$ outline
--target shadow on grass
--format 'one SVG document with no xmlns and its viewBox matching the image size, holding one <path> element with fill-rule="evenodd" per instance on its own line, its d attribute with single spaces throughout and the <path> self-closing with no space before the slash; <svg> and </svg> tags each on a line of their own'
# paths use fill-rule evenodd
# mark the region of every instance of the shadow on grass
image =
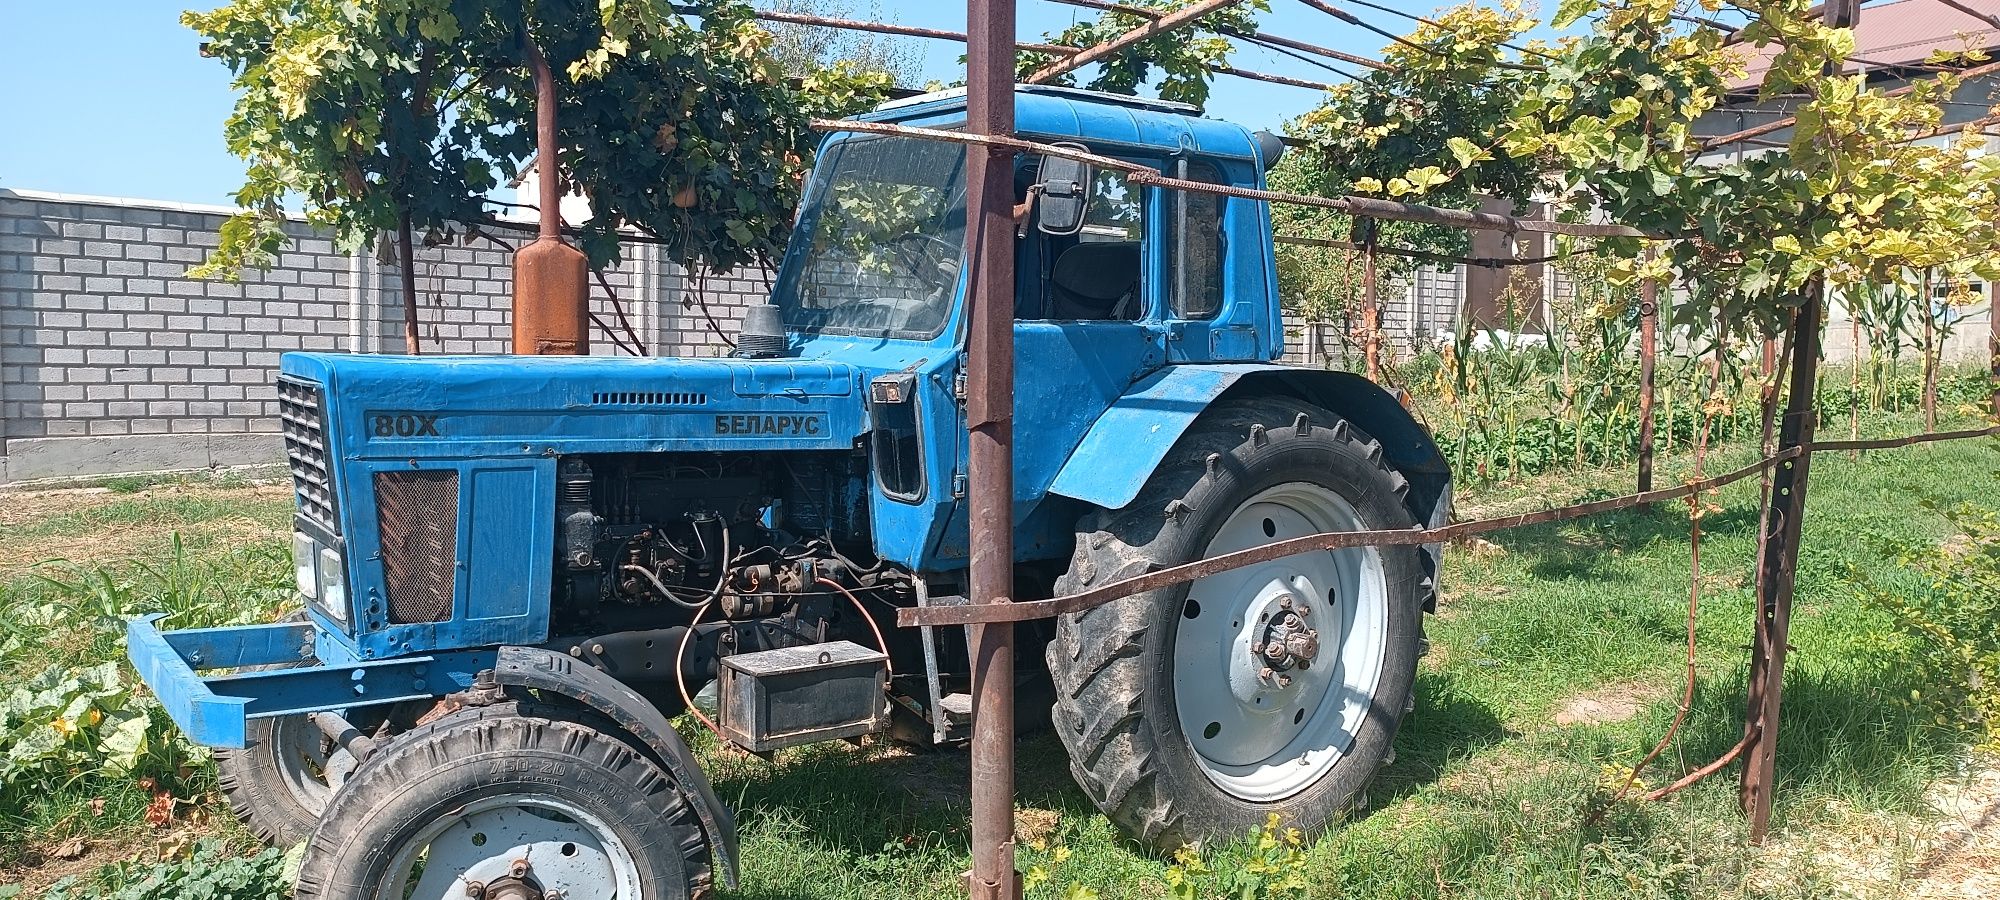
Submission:
<svg viewBox="0 0 2000 900">
<path fill-rule="evenodd" d="M 1383 808 L 1438 780 L 1452 762 L 1504 741 L 1510 735 L 1493 708 L 1456 688 L 1454 676 L 1421 670 L 1416 681 L 1416 707 L 1404 720 L 1395 740 L 1395 760 L 1381 771 L 1366 791 L 1368 810 Z"/>
<path fill-rule="evenodd" d="M 1953 771 L 1972 737 L 1962 728 L 1940 724 L 1937 707 L 1911 697 L 1914 690 L 1926 696 L 1935 689 L 1911 673 L 1887 665 L 1826 670 L 1798 665 L 1796 656 L 1786 674 L 1780 714 L 1775 796 L 1781 818 L 1789 801 L 1818 798 L 1835 799 L 1872 811 L 1921 812 L 1927 786 Z M 1701 684 L 1697 692 L 1681 746 L 1689 769 L 1721 756 L 1741 739 L 1745 712 L 1745 682 L 1740 675 L 1726 682 Z M 1655 710 L 1659 723 L 1645 734 L 1661 734 L 1674 706 L 1664 703 Z M 1649 779 L 1663 784 L 1683 774 L 1687 769 L 1655 772 Z M 1710 778 L 1734 782 L 1742 771 L 1739 763 Z"/>
<path fill-rule="evenodd" d="M 787 841 L 802 837 L 851 861 L 857 874 L 927 873 L 968 852 L 967 817 L 971 777 L 967 752 L 962 748 L 928 751 L 858 751 L 844 745 L 805 747 L 772 767 L 740 760 L 717 774 L 716 790 L 736 811 L 748 845 L 771 835 Z M 1436 780 L 1453 760 L 1500 742 L 1508 736 L 1496 714 L 1454 686 L 1450 676 L 1426 672 L 1419 674 L 1417 706 L 1396 737 L 1397 759 L 1379 775 L 1368 791 L 1368 809 L 1382 807 Z M 1042 732 L 1016 744 L 1017 802 L 1021 809 L 1053 811 L 1060 822 L 1073 822 L 1100 816 L 1096 808 L 1071 778 L 1066 750 L 1052 732 Z M 753 884 L 738 896 L 772 899 L 794 896 L 793 889 Z M 1117 843 L 1136 855 L 1152 855 L 1142 846 L 1121 839 Z M 1023 832 L 1034 827 L 1032 811 L 1022 817 Z"/>
<path fill-rule="evenodd" d="M 1658 544 L 1686 544 L 1690 526 L 1685 507 L 1676 504 L 1659 504 L 1614 511 L 1574 521 L 1522 527 L 1501 532 L 1500 542 L 1512 553 L 1527 559 L 1527 571 L 1538 579 L 1606 581 L 1630 581 L 1634 575 L 1616 570 L 1618 558 L 1609 551 L 1617 550 L 1629 553 Z M 1749 536 L 1754 533 L 1759 510 L 1755 503 L 1738 503 L 1703 517 L 1703 532 L 1707 538 Z"/>
</svg>

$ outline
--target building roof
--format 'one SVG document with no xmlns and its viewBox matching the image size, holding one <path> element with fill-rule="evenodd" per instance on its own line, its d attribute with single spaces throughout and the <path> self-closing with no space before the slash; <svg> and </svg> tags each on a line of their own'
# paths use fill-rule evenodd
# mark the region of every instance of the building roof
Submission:
<svg viewBox="0 0 2000 900">
<path fill-rule="evenodd" d="M 1923 63 L 1935 50 L 1957 51 L 1972 47 L 1984 49 L 2000 48 L 2000 29 L 1988 21 L 1941 0 L 1892 0 L 1865 6 L 1855 29 L 1855 48 L 1847 70 L 1857 72 Z M 1779 49 L 1777 45 L 1746 47 L 1746 74 L 1730 83 L 1732 90 L 1746 90 L 1758 87 Z M 1988 16 L 2000 18 L 2000 0 L 1955 0 L 1956 4 Z"/>
</svg>

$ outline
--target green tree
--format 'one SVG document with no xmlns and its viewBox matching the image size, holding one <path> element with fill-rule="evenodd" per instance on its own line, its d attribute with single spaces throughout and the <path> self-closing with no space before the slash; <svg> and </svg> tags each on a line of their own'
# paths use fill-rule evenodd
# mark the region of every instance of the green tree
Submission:
<svg viewBox="0 0 2000 900">
<path fill-rule="evenodd" d="M 1580 33 L 1510 55 L 1504 48 L 1534 24 L 1511 1 L 1497 10 L 1463 6 L 1445 12 L 1384 53 L 1393 66 L 1337 90 L 1296 124 L 1328 193 L 1377 194 L 1450 206 L 1479 193 L 1519 200 L 1547 196 L 1570 218 L 1600 217 L 1672 238 L 1652 262 L 1641 263 L 1641 241 L 1615 238 L 1603 246 L 1624 259 L 1609 272 L 1617 280 L 1676 277 L 1691 288 L 1693 302 L 1675 304 L 1681 324 L 1702 327 L 1718 321 L 1757 335 L 1778 332 L 1808 280 L 1906 282 L 1927 268 L 1982 273 L 2000 242 L 2000 160 L 1986 155 L 1977 136 L 1939 143 L 1916 140 L 1935 133 L 1957 79 L 1947 72 L 1900 93 L 1869 85 L 1861 75 L 1831 75 L 1854 49 L 1852 31 L 1825 26 L 1806 0 L 1704 0 L 1704 8 L 1741 14 L 1743 46 L 1778 46 L 1761 92 L 1806 96 L 1786 146 L 1738 161 L 1713 165 L 1694 124 L 1719 102 L 1743 63 L 1718 30 L 1685 23 L 1674 0 L 1564 0 L 1554 26 Z"/>
<path fill-rule="evenodd" d="M 235 198 L 245 211 L 225 224 L 220 245 L 200 273 L 232 277 L 245 266 L 266 265 L 284 242 L 281 212 L 288 201 L 302 202 L 309 222 L 333 229 L 343 248 L 361 247 L 407 213 L 417 231 L 433 233 L 487 218 L 488 194 L 517 173 L 533 150 L 533 92 L 527 65 L 528 41 L 542 50 L 558 73 L 560 167 L 573 187 L 591 199 L 582 247 L 596 265 L 616 259 L 619 227 L 633 227 L 662 242 L 673 262 L 721 270 L 774 260 L 782 248 L 816 137 L 807 123 L 815 115 L 839 115 L 877 102 L 891 76 L 845 63 L 812 66 L 790 78 L 771 54 L 772 35 L 757 25 L 747 4 L 731 0 L 237 0 L 212 12 L 184 14 L 184 22 L 203 36 L 205 52 L 232 67 L 240 97 L 225 127 L 229 148 L 249 162 L 247 181 Z"/>
<path fill-rule="evenodd" d="M 898 87 L 913 88 L 922 87 L 921 70 L 924 52 L 912 39 L 803 24 L 763 21 L 759 23 L 774 36 L 770 52 L 785 73 L 802 78 L 815 71 L 830 68 L 844 61 L 859 70 L 887 73 Z M 759 6 L 773 12 L 833 18 L 887 21 L 880 0 L 871 0 L 865 14 L 857 13 L 853 6 L 840 0 L 771 0 Z"/>
<path fill-rule="evenodd" d="M 1158 34 L 1134 43 L 1097 62 L 1093 76 L 1081 86 L 1094 90 L 1131 96 L 1150 83 L 1161 99 L 1200 105 L 1206 101 L 1214 68 L 1224 64 L 1234 48 L 1224 33 L 1255 33 L 1255 13 L 1269 11 L 1268 0 L 1246 0 L 1200 17 L 1190 26 Z M 1110 9 L 1091 22 L 1081 22 L 1045 38 L 1047 43 L 1080 48 L 1095 46 L 1147 24 L 1152 18 Z M 1053 54 L 1023 50 L 1016 61 L 1022 78 L 1057 59 Z M 1133 0 L 1124 5 L 1154 10 L 1163 15 L 1194 5 L 1197 0 Z M 1076 72 L 1058 77 L 1053 83 L 1076 87 Z"/>
</svg>

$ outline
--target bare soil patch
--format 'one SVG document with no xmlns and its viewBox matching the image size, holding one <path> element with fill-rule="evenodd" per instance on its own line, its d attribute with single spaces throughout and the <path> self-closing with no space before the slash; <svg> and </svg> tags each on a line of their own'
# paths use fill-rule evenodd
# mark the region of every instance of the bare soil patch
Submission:
<svg viewBox="0 0 2000 900">
<path fill-rule="evenodd" d="M 1914 900 L 1945 900 L 1949 898 L 2000 898 L 2000 770 L 1986 769 L 1961 782 L 1941 784 L 1930 795 L 1943 819 L 1936 836 L 1936 845 L 1921 859 L 1911 877 L 1907 895 Z"/>
<path fill-rule="evenodd" d="M 1573 696 L 1558 705 L 1551 717 L 1557 726 L 1598 725 L 1629 720 L 1664 694 L 1660 685 L 1648 682 L 1626 681 L 1603 686 Z"/>
</svg>

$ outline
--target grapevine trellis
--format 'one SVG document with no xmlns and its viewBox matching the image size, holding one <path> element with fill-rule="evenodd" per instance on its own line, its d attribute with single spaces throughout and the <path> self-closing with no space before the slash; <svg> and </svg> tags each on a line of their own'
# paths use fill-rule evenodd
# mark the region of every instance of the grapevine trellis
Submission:
<svg viewBox="0 0 2000 900">
<path fill-rule="evenodd" d="M 1539 512 L 1407 531 L 1326 533 L 1287 540 L 1112 581 L 1072 595 L 1015 603 L 1004 562 L 981 567 L 975 556 L 970 603 L 900 610 L 900 626 L 972 626 L 975 666 L 973 865 L 967 884 L 973 897 L 1007 898 L 1019 890 L 1012 859 L 1012 623 L 1068 614 L 1271 559 L 1348 547 L 1439 543 L 1534 523 L 1555 522 L 1671 500 L 1687 500 L 1691 510 L 1688 687 L 1670 729 L 1625 780 L 1620 797 L 1636 783 L 1640 770 L 1668 747 L 1688 712 L 1694 685 L 1694 640 L 1699 593 L 1700 510 L 1703 494 L 1735 481 L 1762 475 L 1765 501 L 1759 529 L 1756 578 L 1758 607 L 1743 739 L 1716 760 L 1647 795 L 1658 800 L 1742 758 L 1742 794 L 1754 841 L 1762 841 L 1769 822 L 1788 630 L 1811 456 L 1816 452 L 1873 449 L 2000 435 L 2000 426 L 1877 440 L 1817 441 L 1815 399 L 1826 276 L 1816 273 L 1799 286 L 1781 361 L 1767 342 L 1767 357 L 1779 367 L 1764 394 L 1765 430 L 1777 429 L 1761 460 L 1721 476 L 1701 478 L 1698 443 L 1695 479 L 1673 488 L 1652 489 L 1652 407 L 1658 334 L 1659 254 L 1648 252 L 1641 269 L 1641 434 L 1637 493 Z M 1598 239 L 1634 238 L 1670 244 L 1674 236 L 1622 225 L 1552 222 L 1353 196 L 1321 196 L 1215 185 L 1167 177 L 1143 167 L 1011 136 L 1011 78 L 994 77 L 1013 68 L 996 62 L 1011 57 L 1011 0 L 969 0 L 968 131 L 960 133 L 869 123 L 816 120 L 821 129 L 868 131 L 974 145 L 975 172 L 1009 163 L 1015 151 L 1069 156 L 1120 174 L 1132 185 L 1339 211 L 1356 219 L 1359 242 L 1290 241 L 1358 249 L 1364 260 L 1362 287 L 1369 376 L 1379 375 L 1380 305 L 1374 270 L 1381 248 L 1373 223 L 1379 220 Z M 1006 540 L 1010 513 L 1011 401 L 1003 386 L 1012 381 L 1010 290 L 1011 220 L 1002 219 L 1011 198 L 970 193 L 968 248 L 973 255 L 972 332 L 968 342 L 973 540 L 988 561 L 1011 559 Z M 1207 0 L 1170 15 L 1144 17 L 1147 24 L 1031 72 L 1029 80 L 1045 79 L 1229 4 L 1227 0 Z M 1388 248 L 1390 252 L 1431 261 L 1502 267 L 1547 260 L 1480 258 L 1415 249 Z M 1858 2 L 1827 4 L 1828 23 L 1847 28 L 1858 13 Z M 1776 382 L 1788 371 L 1790 383 L 1782 416 L 1778 416 Z"/>
</svg>

